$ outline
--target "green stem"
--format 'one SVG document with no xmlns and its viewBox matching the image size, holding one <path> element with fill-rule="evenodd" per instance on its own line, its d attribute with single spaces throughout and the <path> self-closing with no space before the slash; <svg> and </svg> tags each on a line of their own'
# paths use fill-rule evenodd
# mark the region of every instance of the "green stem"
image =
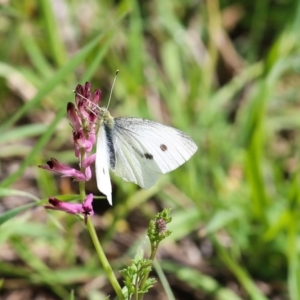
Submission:
<svg viewBox="0 0 300 300">
<path fill-rule="evenodd" d="M 122 290 L 118 282 L 108 261 L 103 250 L 99 240 L 96 233 L 95 229 L 89 217 L 87 219 L 87 227 L 95 248 L 96 252 L 105 272 L 117 295 L 119 299 L 120 300 L 125 300 L 124 296 L 123 295 Z M 84 201 L 86 196 L 85 189 L 85 182 L 79 182 L 79 190 L 82 202 Z M 84 151 L 81 151 L 81 161 L 83 161 L 84 157 Z M 82 168 L 79 169 L 84 173 L 85 173 L 85 168 L 80 167 Z"/>
<path fill-rule="evenodd" d="M 139 293 L 138 295 L 139 290 L 139 286 L 140 286 L 138 283 L 139 274 L 137 272 L 136 276 L 135 285 L 135 292 L 134 295 L 135 293 L 134 298 L 136 300 L 140 299 L 139 298 Z"/>
<path fill-rule="evenodd" d="M 158 244 L 160 243 L 153 242 L 155 243 L 151 244 L 151 254 L 149 259 L 153 262 L 158 248 Z M 143 278 L 140 285 L 139 284 L 139 289 L 143 289 L 144 286 L 149 276 L 150 272 L 150 271 L 146 273 Z M 141 300 L 143 298 L 144 294 L 140 294 L 138 298 L 138 300 Z"/>
<path fill-rule="evenodd" d="M 95 229 L 89 217 L 88 216 L 87 223 L 87 227 L 94 245 L 96 251 L 100 261 L 107 276 L 115 291 L 117 295 L 119 300 L 125 300 L 125 297 L 124 297 L 120 286 L 107 259 L 105 255 L 99 240 L 95 231 Z"/>
<path fill-rule="evenodd" d="M 85 188 L 85 182 L 79 182 L 79 191 L 81 200 L 83 203 L 86 197 Z"/>
</svg>

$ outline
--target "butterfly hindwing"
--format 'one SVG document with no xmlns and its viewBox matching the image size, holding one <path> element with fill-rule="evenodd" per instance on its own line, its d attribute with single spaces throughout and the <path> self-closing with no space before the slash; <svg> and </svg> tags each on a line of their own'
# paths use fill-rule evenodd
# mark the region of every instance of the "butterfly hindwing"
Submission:
<svg viewBox="0 0 300 300">
<path fill-rule="evenodd" d="M 125 180 L 130 182 L 134 182 L 143 188 L 148 188 L 154 185 L 157 180 L 158 173 L 149 168 L 149 165 L 143 156 L 143 151 L 140 146 L 137 140 L 131 138 L 128 133 L 123 131 L 115 130 L 114 139 L 114 144 L 116 151 L 116 166 L 114 171 L 116 175 L 121 177 Z"/>
</svg>

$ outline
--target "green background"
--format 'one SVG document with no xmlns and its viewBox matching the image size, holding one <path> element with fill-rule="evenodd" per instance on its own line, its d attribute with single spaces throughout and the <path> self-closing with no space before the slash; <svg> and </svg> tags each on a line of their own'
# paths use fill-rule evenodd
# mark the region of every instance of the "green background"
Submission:
<svg viewBox="0 0 300 300">
<path fill-rule="evenodd" d="M 113 292 L 103 273 L 83 224 L 76 217 L 57 212 L 46 212 L 41 205 L 54 195 L 64 199 L 77 192 L 77 184 L 68 179 L 51 174 L 37 168 L 51 157 L 75 166 L 77 162 L 72 149 L 72 133 L 66 117 L 66 104 L 74 98 L 73 91 L 78 83 L 92 82 L 92 87 L 102 89 L 102 105 L 106 105 L 116 69 L 120 69 L 109 110 L 113 116 L 133 116 L 147 118 L 181 129 L 195 140 L 200 149 L 187 163 L 172 173 L 163 176 L 153 189 L 143 190 L 112 175 L 114 207 L 109 207 L 104 199 L 93 201 L 97 215 L 92 218 L 115 272 L 129 264 L 139 244 L 143 243 L 148 222 L 162 208 L 171 206 L 173 220 L 170 226 L 173 233 L 160 247 L 153 277 L 159 275 L 159 281 L 145 299 L 300 299 L 299 270 L 299 206 L 300 68 L 300 2 L 289 0 L 220 1 L 216 0 L 88 1 L 7 1 L 0 2 L 0 253 L 0 300 L 20 294 L 22 299 L 35 299 L 44 294 L 50 299 L 70 299 L 70 290 L 74 289 L 75 299 L 102 299 Z M 88 191 L 98 194 L 94 177 L 87 185 Z"/>
</svg>

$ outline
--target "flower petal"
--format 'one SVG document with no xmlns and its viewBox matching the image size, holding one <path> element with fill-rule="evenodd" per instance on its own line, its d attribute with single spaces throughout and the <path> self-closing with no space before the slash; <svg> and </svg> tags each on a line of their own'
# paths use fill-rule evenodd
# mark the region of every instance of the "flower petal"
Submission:
<svg viewBox="0 0 300 300">
<path fill-rule="evenodd" d="M 89 194 L 83 203 L 73 203 L 61 201 L 54 197 L 49 198 L 48 202 L 52 205 L 45 205 L 44 208 L 49 209 L 63 211 L 70 214 L 84 214 L 85 216 L 85 223 L 88 215 L 94 215 L 94 212 L 92 204 L 93 200 L 93 194 Z"/>
<path fill-rule="evenodd" d="M 72 177 L 77 180 L 80 181 L 85 181 L 86 179 L 84 174 L 78 170 L 77 170 L 59 162 L 59 161 L 54 158 L 51 158 L 51 160 L 47 161 L 47 165 L 39 165 L 38 167 L 43 169 L 58 173 L 62 174 L 62 176 L 67 177 Z"/>
<path fill-rule="evenodd" d="M 82 204 L 78 204 L 61 201 L 53 197 L 52 197 L 50 198 L 49 199 L 49 203 L 53 206 L 46 205 L 45 208 L 50 209 L 63 211 L 70 214 L 75 214 L 82 213 L 83 211 L 83 209 Z"/>
<path fill-rule="evenodd" d="M 93 195 L 91 192 L 86 198 L 82 206 L 84 213 L 92 216 L 93 214 L 94 216 L 94 212 L 92 204 L 93 200 Z"/>
</svg>

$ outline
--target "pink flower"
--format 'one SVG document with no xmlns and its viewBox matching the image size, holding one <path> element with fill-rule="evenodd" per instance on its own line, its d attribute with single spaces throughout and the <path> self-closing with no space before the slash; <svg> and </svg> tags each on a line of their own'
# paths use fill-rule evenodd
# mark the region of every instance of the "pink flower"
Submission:
<svg viewBox="0 0 300 300">
<path fill-rule="evenodd" d="M 92 203 L 93 201 L 93 194 L 89 194 L 83 203 L 72 203 L 61 201 L 53 197 L 49 198 L 49 203 L 52 204 L 43 206 L 47 209 L 63 211 L 70 214 L 83 214 L 85 217 L 85 222 L 88 215 L 93 216 L 94 214 Z"/>
<path fill-rule="evenodd" d="M 89 152 L 92 150 L 93 144 L 85 137 L 84 132 L 80 131 L 74 131 L 73 134 L 73 139 L 74 143 L 75 151 L 76 156 L 78 157 L 81 149 L 84 149 L 84 152 Z M 78 152 L 78 156 L 77 154 Z"/>
<path fill-rule="evenodd" d="M 81 129 L 82 127 L 81 119 L 79 117 L 77 113 L 77 112 L 76 108 L 74 104 L 70 102 L 68 102 L 67 107 L 67 113 L 70 120 L 71 121 L 71 125 L 74 131 L 77 131 Z"/>
<path fill-rule="evenodd" d="M 70 167 L 66 165 L 61 163 L 57 160 L 53 158 L 52 157 L 50 161 L 47 161 L 47 165 L 39 165 L 38 167 L 43 169 L 58 173 L 62 174 L 63 177 L 72 177 L 77 180 L 80 181 L 85 181 L 86 179 L 85 175 L 81 172 L 80 171 Z"/>
<path fill-rule="evenodd" d="M 81 167 L 85 169 L 85 176 L 87 181 L 91 179 L 92 175 L 91 166 L 95 161 L 96 154 L 91 154 L 93 155 L 88 156 L 84 159 L 83 160 L 80 164 Z"/>
<path fill-rule="evenodd" d="M 81 166 L 84 168 L 90 167 L 95 161 L 96 158 L 96 154 L 94 153 L 83 160 Z"/>
<path fill-rule="evenodd" d="M 84 213 L 88 215 L 89 215 L 93 216 L 94 214 L 93 208 L 92 206 L 93 198 L 93 194 L 89 194 L 86 198 L 83 204 L 82 203 L 83 213 Z"/>
</svg>

